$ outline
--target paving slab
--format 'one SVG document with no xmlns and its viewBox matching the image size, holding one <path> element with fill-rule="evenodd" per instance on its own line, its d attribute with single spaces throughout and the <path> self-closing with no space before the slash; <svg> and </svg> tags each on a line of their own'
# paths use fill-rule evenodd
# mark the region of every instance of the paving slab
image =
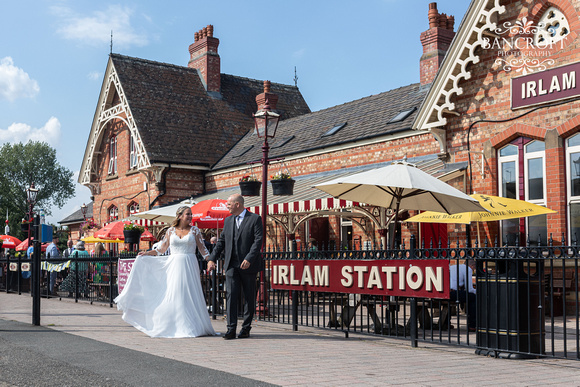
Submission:
<svg viewBox="0 0 580 387">
<path fill-rule="evenodd" d="M 367 386 L 398 385 L 580 385 L 580 361 L 553 359 L 499 359 L 475 355 L 473 348 L 457 347 L 420 342 L 418 348 L 411 348 L 409 341 L 351 333 L 347 339 L 341 332 L 305 327 L 293 332 L 290 325 L 255 321 L 249 339 L 224 340 L 220 337 L 206 337 L 182 339 L 151 338 L 123 322 L 120 312 L 106 304 L 93 304 L 66 299 L 41 299 L 41 327 L 32 326 L 32 298 L 28 295 L 0 294 L 0 345 L 0 385 L 32 385 L 14 383 L 4 372 L 6 363 L 21 364 L 16 360 L 26 357 L 39 358 L 43 367 L 70 367 L 83 378 L 94 378 L 94 385 L 172 386 L 201 385 L 249 385 L 316 386 L 363 385 Z M 211 322 L 217 332 L 226 332 L 225 320 L 221 317 Z M 5 350 L 20 342 L 17 351 Z M 30 336 L 28 340 L 22 339 L 23 335 Z"/>
</svg>

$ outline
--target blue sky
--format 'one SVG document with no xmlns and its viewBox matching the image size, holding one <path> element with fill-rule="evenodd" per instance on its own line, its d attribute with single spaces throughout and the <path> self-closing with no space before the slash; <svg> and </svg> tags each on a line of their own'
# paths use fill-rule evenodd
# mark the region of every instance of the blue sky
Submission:
<svg viewBox="0 0 580 387">
<path fill-rule="evenodd" d="M 293 85 L 296 67 L 299 88 L 312 110 L 316 111 L 417 82 L 419 78 L 419 59 L 422 53 L 419 34 L 428 28 L 428 5 L 432 0 L 298 1 L 178 1 L 174 0 L 156 1 L 145 0 L 133 1 L 37 0 L 3 2 L 0 29 L 0 144 L 35 140 L 47 142 L 56 149 L 59 162 L 78 175 L 96 107 L 110 50 L 111 29 L 113 33 L 113 52 L 145 59 L 186 66 L 189 58 L 188 48 L 194 39 L 194 33 L 210 23 L 214 26 L 214 36 L 220 40 L 221 73 Z M 48 221 L 56 223 L 90 200 L 90 190 L 77 184 L 77 194 L 62 209 L 52 208 Z M 438 12 L 455 16 L 456 31 L 469 5 L 468 0 L 439 0 Z"/>
</svg>

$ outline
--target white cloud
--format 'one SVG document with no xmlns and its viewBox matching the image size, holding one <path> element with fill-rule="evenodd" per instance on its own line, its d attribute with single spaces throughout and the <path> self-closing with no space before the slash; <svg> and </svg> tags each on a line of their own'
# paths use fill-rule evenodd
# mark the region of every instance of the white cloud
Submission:
<svg viewBox="0 0 580 387">
<path fill-rule="evenodd" d="M 109 44 L 111 40 L 111 30 L 113 33 L 113 47 L 126 48 L 133 46 L 144 46 L 148 44 L 149 40 L 145 32 L 138 33 L 132 25 L 132 17 L 134 12 L 131 8 L 118 5 L 109 5 L 105 11 L 95 11 L 89 16 L 85 16 L 75 13 L 72 9 L 62 6 L 58 6 L 52 7 L 52 11 L 58 17 L 61 27 L 56 30 L 63 38 L 93 45 L 98 45 Z"/>
<path fill-rule="evenodd" d="M 53 147 L 57 146 L 60 140 L 61 132 L 61 125 L 58 119 L 54 117 L 51 117 L 42 128 L 32 128 L 30 125 L 22 123 L 13 123 L 6 129 L 0 128 L 0 143 L 16 143 L 20 142 L 25 143 L 29 141 L 41 141 L 47 143 Z"/>
<path fill-rule="evenodd" d="M 12 57 L 5 57 L 0 60 L 0 99 L 4 99 L 9 101 L 13 101 L 19 98 L 32 98 L 38 94 L 40 90 L 38 83 L 34 80 L 23 70 L 15 66 L 14 66 Z"/>
<path fill-rule="evenodd" d="M 87 76 L 90 80 L 99 80 L 101 77 L 102 76 L 100 72 L 96 71 L 92 71 L 94 72 L 90 72 Z"/>
</svg>

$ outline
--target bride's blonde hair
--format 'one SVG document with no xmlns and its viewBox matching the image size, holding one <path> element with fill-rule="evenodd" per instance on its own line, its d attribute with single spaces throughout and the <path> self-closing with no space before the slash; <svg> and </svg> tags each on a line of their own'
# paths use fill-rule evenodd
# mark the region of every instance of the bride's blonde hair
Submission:
<svg viewBox="0 0 580 387">
<path fill-rule="evenodd" d="M 183 214 L 185 210 L 190 209 L 190 207 L 188 206 L 182 206 L 178 208 L 176 212 L 176 218 L 172 221 L 171 225 L 172 227 L 176 227 L 179 224 L 181 215 Z"/>
</svg>

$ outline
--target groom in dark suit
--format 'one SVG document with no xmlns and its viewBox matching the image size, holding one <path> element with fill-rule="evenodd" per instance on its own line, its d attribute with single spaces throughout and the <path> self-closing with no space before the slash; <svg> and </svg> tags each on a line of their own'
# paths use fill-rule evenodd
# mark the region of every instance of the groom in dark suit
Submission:
<svg viewBox="0 0 580 387">
<path fill-rule="evenodd" d="M 242 289 L 244 294 L 244 320 L 238 338 L 246 338 L 250 337 L 251 324 L 255 310 L 256 290 L 256 275 L 262 268 L 262 259 L 261 250 L 263 234 L 261 217 L 244 209 L 244 198 L 239 194 L 232 194 L 227 201 L 227 206 L 231 215 L 225 219 L 223 230 L 208 259 L 207 269 L 211 272 L 215 267 L 215 262 L 224 250 L 225 256 L 224 268 L 226 275 L 226 281 L 227 293 L 226 297 L 227 317 L 227 331 L 223 338 L 229 340 L 236 337 L 236 333 L 238 310 L 238 300 Z"/>
</svg>

